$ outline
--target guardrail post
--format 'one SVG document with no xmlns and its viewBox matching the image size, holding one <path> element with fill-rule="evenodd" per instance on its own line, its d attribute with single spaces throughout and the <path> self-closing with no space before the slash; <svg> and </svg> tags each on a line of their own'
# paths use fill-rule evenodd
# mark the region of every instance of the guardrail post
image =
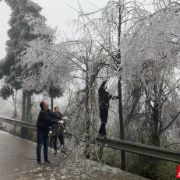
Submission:
<svg viewBox="0 0 180 180">
<path fill-rule="evenodd" d="M 29 129 L 25 127 L 21 127 L 21 137 L 25 139 L 28 139 L 29 137 Z"/>
<path fill-rule="evenodd" d="M 102 161 L 103 153 L 103 151 L 104 145 L 101 145 L 100 143 L 99 156 L 99 160 Z"/>
<path fill-rule="evenodd" d="M 16 127 L 18 126 L 14 125 L 14 131 L 13 129 L 14 132 L 12 133 L 16 134 Z"/>
</svg>

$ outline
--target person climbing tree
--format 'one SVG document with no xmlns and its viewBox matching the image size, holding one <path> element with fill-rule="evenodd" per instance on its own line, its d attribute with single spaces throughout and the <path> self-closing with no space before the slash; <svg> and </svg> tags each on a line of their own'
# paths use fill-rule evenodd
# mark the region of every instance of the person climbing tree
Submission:
<svg viewBox="0 0 180 180">
<path fill-rule="evenodd" d="M 107 90 L 106 82 L 108 81 L 103 81 L 103 82 L 100 87 L 98 91 L 99 99 L 100 116 L 101 120 L 101 125 L 99 131 L 99 137 L 103 137 L 105 140 L 106 136 L 106 127 L 108 116 L 109 103 L 110 99 L 119 99 L 119 97 L 118 96 L 114 96 L 110 95 L 106 90 Z"/>
</svg>

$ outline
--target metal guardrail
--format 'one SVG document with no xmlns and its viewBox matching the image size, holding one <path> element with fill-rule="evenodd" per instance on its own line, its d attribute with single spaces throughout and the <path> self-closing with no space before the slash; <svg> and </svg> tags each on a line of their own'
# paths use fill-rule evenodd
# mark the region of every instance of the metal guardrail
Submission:
<svg viewBox="0 0 180 180">
<path fill-rule="evenodd" d="M 30 129 L 37 131 L 37 129 L 36 125 L 28 123 L 21 121 L 20 121 L 13 119 L 4 117 L 0 117 L 0 121 L 3 122 L 7 123 L 12 124 L 16 127 L 14 127 L 14 132 L 17 125 L 18 126 L 19 126 L 27 128 L 27 131 Z M 71 137 L 72 135 L 72 133 L 67 133 L 69 132 L 65 133 L 66 137 Z"/>
<path fill-rule="evenodd" d="M 107 147 L 119 150 L 123 150 L 127 152 L 143 155 L 152 157 L 160 159 L 169 161 L 171 162 L 180 163 L 180 151 L 174 150 L 153 146 L 143 144 L 132 142 L 127 141 L 123 140 L 105 139 L 105 140 L 97 138 L 95 142 L 99 143 Z M 19 126 L 29 128 L 27 129 L 37 130 L 35 125 L 28 123 L 12 119 L 3 117 L 0 117 L 0 121 L 15 125 L 15 126 Z"/>
<path fill-rule="evenodd" d="M 36 131 L 37 129 L 35 125 L 28 123 L 16 120 L 10 118 L 0 117 L 0 121 L 15 125 L 16 126 L 27 127 L 25 128 L 31 129 Z"/>
<path fill-rule="evenodd" d="M 119 150 L 123 150 L 127 152 L 143 155 L 144 155 L 160 159 L 169 161 L 171 162 L 180 163 L 180 151 L 174 150 L 172 150 L 155 146 L 152 146 L 138 143 L 132 142 L 127 141 L 123 140 L 105 139 L 105 140 L 97 138 L 96 141 L 101 144 L 110 148 L 116 149 Z"/>
</svg>

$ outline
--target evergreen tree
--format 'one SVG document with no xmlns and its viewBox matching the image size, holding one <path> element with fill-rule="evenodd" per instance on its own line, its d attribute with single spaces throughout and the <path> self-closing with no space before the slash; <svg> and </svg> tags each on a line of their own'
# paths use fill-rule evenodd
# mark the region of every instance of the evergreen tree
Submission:
<svg viewBox="0 0 180 180">
<path fill-rule="evenodd" d="M 26 69 L 22 71 L 21 77 L 23 89 L 27 90 L 31 90 L 37 94 L 45 92 L 48 93 L 51 98 L 51 108 L 53 111 L 53 99 L 57 97 L 61 97 L 63 94 L 63 89 L 59 84 L 64 84 L 68 76 L 70 69 L 69 63 L 67 62 L 66 58 L 62 55 L 64 51 L 62 51 L 66 48 L 65 44 L 55 44 L 57 29 L 55 28 L 51 28 L 46 25 L 45 20 L 39 18 L 35 18 L 28 14 L 26 18 L 33 29 L 33 33 L 39 36 L 35 39 L 31 40 L 25 50 L 21 53 L 19 57 L 20 61 L 19 63 L 23 69 L 24 66 Z M 66 78 L 65 74 L 66 72 Z M 32 58 L 33 55 L 33 60 Z"/>
<path fill-rule="evenodd" d="M 4 59 L 2 61 L 0 65 L 0 78 L 4 78 L 4 82 L 14 90 L 18 90 L 22 88 L 21 83 L 22 85 L 22 83 L 18 77 L 20 77 L 23 69 L 19 66 L 18 65 L 18 58 L 17 58 L 24 49 L 28 42 L 34 39 L 38 36 L 33 33 L 33 27 L 32 27 L 28 24 L 28 20 L 25 18 L 28 14 L 34 17 L 39 18 L 45 20 L 45 18 L 39 13 L 42 9 L 39 5 L 29 0 L 5 0 L 6 4 L 10 6 L 11 10 L 12 10 L 11 15 L 9 22 L 10 28 L 7 33 L 8 33 L 9 39 L 6 43 L 7 48 L 6 49 L 6 55 Z M 31 98 L 32 92 L 28 92 L 23 90 L 22 103 L 22 121 L 30 121 L 31 117 L 30 113 L 31 109 Z M 10 93 L 6 93 L 6 98 L 12 94 Z"/>
<path fill-rule="evenodd" d="M 7 100 L 8 97 L 12 95 L 13 95 L 14 92 L 13 91 L 9 86 L 5 85 L 1 88 L 1 89 L 0 93 L 2 98 L 5 100 Z"/>
<path fill-rule="evenodd" d="M 17 66 L 17 62 L 16 57 L 24 50 L 24 46 L 26 46 L 28 42 L 37 37 L 32 33 L 32 30 L 27 21 L 24 17 L 27 15 L 25 14 L 30 14 L 35 17 L 44 18 L 39 14 L 42 8 L 37 5 L 29 0 L 5 0 L 6 3 L 10 6 L 12 11 L 11 16 L 9 23 L 11 28 L 8 31 L 9 40 L 6 43 L 7 47 L 6 51 L 7 53 L 1 65 L 3 67 L 1 68 L 2 72 L 1 72 L 5 78 L 5 80 L 6 84 L 10 84 L 11 86 L 17 90 L 21 88 L 21 82 L 16 78 L 20 76 L 21 72 L 21 67 Z"/>
</svg>

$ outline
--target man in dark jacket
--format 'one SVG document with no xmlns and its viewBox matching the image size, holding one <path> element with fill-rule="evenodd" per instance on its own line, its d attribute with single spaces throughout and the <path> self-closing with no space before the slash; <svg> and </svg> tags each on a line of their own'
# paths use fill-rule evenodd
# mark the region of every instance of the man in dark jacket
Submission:
<svg viewBox="0 0 180 180">
<path fill-rule="evenodd" d="M 43 144 L 44 146 L 44 159 L 45 163 L 51 163 L 48 159 L 48 153 L 49 135 L 49 127 L 51 124 L 55 124 L 60 123 L 61 117 L 60 117 L 52 113 L 49 108 L 49 104 L 47 102 L 43 101 L 40 104 L 41 109 L 39 114 L 36 126 L 37 126 L 37 147 L 36 151 L 37 155 L 37 164 L 40 165 L 41 165 L 41 148 Z"/>
<path fill-rule="evenodd" d="M 57 154 L 57 138 L 59 139 L 61 146 L 61 152 L 65 154 L 66 154 L 64 146 L 64 133 L 66 130 L 66 120 L 65 122 L 66 117 L 62 116 L 64 115 L 60 113 L 60 111 L 59 107 L 55 107 L 54 110 L 54 114 L 58 116 L 62 119 L 64 119 L 60 121 L 60 124 L 53 124 L 52 127 L 52 138 L 54 150 L 54 154 Z"/>
<path fill-rule="evenodd" d="M 109 94 L 106 90 L 107 89 L 106 85 L 106 81 L 104 81 L 101 85 L 98 91 L 99 99 L 100 116 L 101 120 L 101 125 L 99 131 L 99 135 L 104 138 L 106 138 L 106 127 L 108 116 L 109 103 L 110 99 L 118 99 L 118 97 L 117 96 L 113 96 Z"/>
</svg>

